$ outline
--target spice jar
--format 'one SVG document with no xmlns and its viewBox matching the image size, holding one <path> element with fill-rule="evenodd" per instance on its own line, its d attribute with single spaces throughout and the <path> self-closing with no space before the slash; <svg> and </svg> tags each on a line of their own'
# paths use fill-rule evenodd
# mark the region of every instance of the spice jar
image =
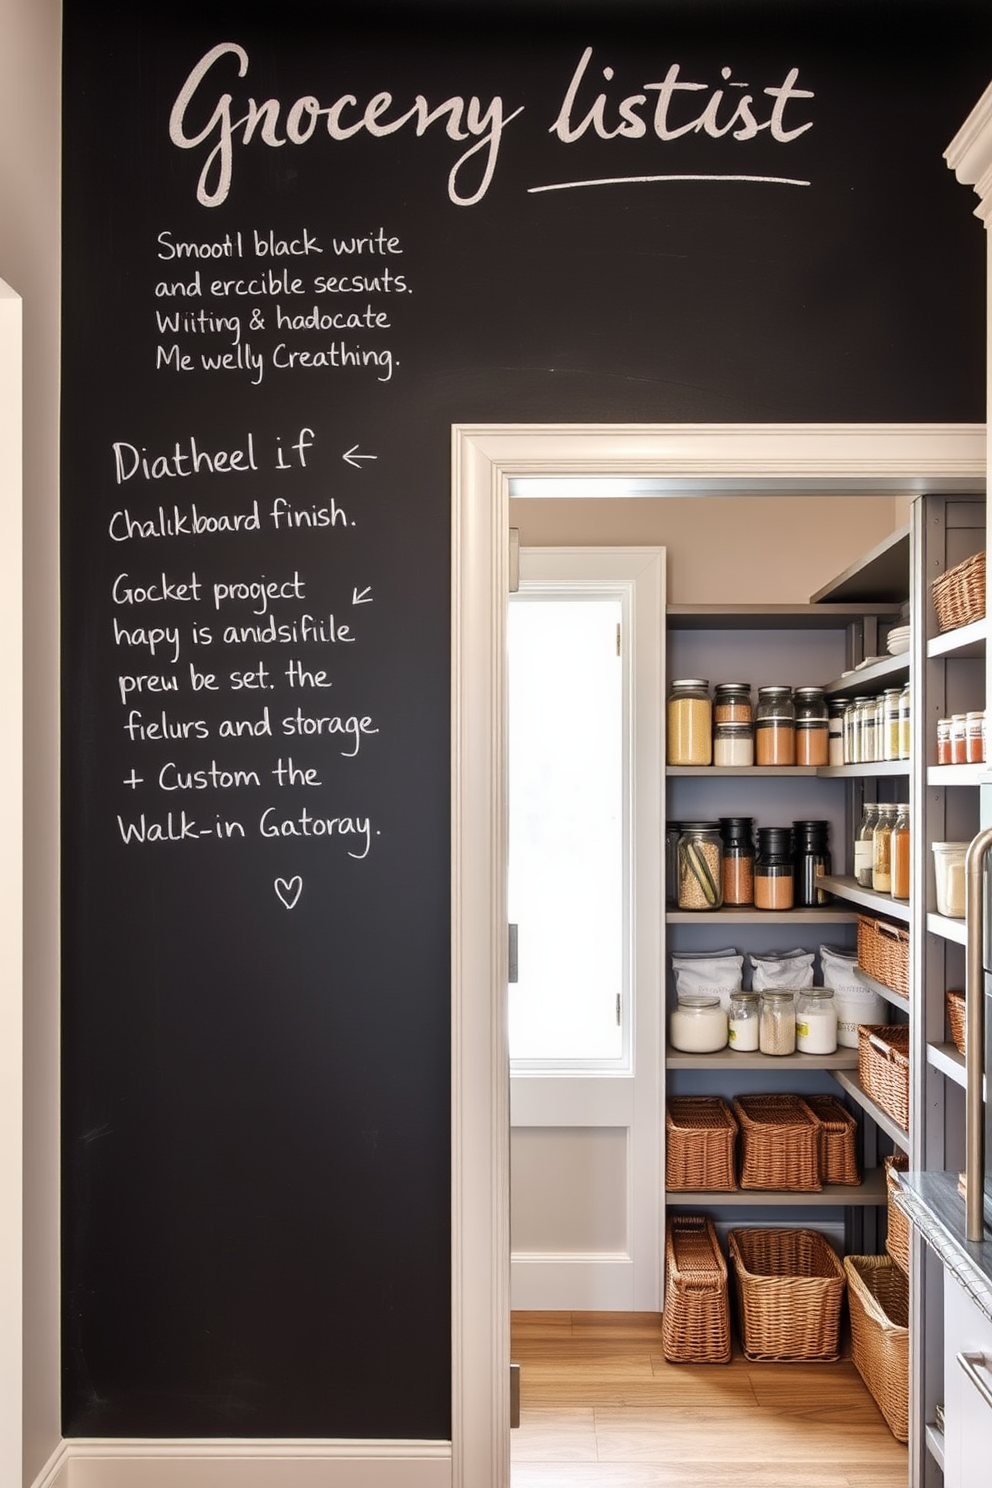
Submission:
<svg viewBox="0 0 992 1488">
<path fill-rule="evenodd" d="M 844 720 L 844 762 L 848 764 L 857 763 L 859 758 L 860 738 L 859 732 L 860 726 L 860 714 L 857 702 L 852 699 L 845 705 Z"/>
<path fill-rule="evenodd" d="M 722 845 L 718 822 L 683 822 L 678 845 L 678 905 L 679 909 L 705 911 L 718 909 L 723 903 L 722 872 Z"/>
<path fill-rule="evenodd" d="M 891 840 L 891 894 L 894 899 L 905 900 L 910 899 L 910 812 L 908 803 L 897 804 Z"/>
<path fill-rule="evenodd" d="M 750 723 L 716 722 L 714 726 L 713 737 L 713 764 L 720 767 L 741 766 L 751 766 L 754 762 L 753 730 Z"/>
<path fill-rule="evenodd" d="M 936 764 L 941 765 L 948 765 L 952 763 L 951 729 L 951 718 L 938 719 L 937 726 L 937 751 Z"/>
<path fill-rule="evenodd" d="M 753 714 L 751 696 L 751 688 L 749 683 L 722 683 L 714 685 L 713 714 L 714 724 L 725 723 L 734 723 L 753 724 Z"/>
<path fill-rule="evenodd" d="M 893 688 L 884 690 L 882 701 L 883 720 L 881 737 L 882 743 L 882 752 L 877 757 L 887 761 L 894 761 L 900 759 L 901 721 L 900 704 L 902 688 Z"/>
<path fill-rule="evenodd" d="M 966 715 L 961 713 L 951 715 L 951 764 L 962 764 L 967 762 L 967 730 Z"/>
<path fill-rule="evenodd" d="M 900 695 L 900 749 L 899 758 L 908 760 L 911 756 L 911 685 L 907 682 Z"/>
<path fill-rule="evenodd" d="M 895 823 L 896 807 L 891 804 L 880 804 L 878 811 L 878 819 L 874 830 L 873 845 L 872 888 L 877 892 L 890 894 L 892 885 L 892 834 Z"/>
<path fill-rule="evenodd" d="M 795 762 L 801 766 L 826 766 L 829 762 L 828 711 L 823 689 L 815 687 L 796 688 L 795 697 L 796 735 L 795 740 Z"/>
<path fill-rule="evenodd" d="M 790 766 L 795 764 L 796 714 L 791 689 L 783 685 L 758 688 L 758 702 L 755 720 L 755 758 L 758 766 Z"/>
<path fill-rule="evenodd" d="M 854 876 L 860 887 L 871 888 L 873 880 L 874 846 L 874 834 L 878 818 L 879 807 L 877 803 L 865 803 L 862 820 L 855 838 L 854 847 Z"/>
<path fill-rule="evenodd" d="M 795 996 L 793 991 L 784 989 L 770 989 L 760 993 L 759 1046 L 761 1053 L 776 1056 L 784 1056 L 794 1053 L 796 1046 L 796 1017 Z"/>
<path fill-rule="evenodd" d="M 710 765 L 712 756 L 712 705 L 706 679 L 683 679 L 672 682 L 667 704 L 667 763 L 674 765 Z"/>
<path fill-rule="evenodd" d="M 869 696 L 861 696 L 856 699 L 860 723 L 859 732 L 858 763 L 870 763 L 876 760 L 876 734 L 877 708 L 875 699 Z"/>
<path fill-rule="evenodd" d="M 985 757 L 984 740 L 984 710 L 968 712 L 966 716 L 966 762 L 971 763 L 977 763 L 984 762 Z"/>
<path fill-rule="evenodd" d="M 844 745 L 844 721 L 847 705 L 843 700 L 834 699 L 828 704 L 828 762 L 831 767 L 840 766 L 846 763 Z"/>
<path fill-rule="evenodd" d="M 720 818 L 719 822 L 723 848 L 723 901 L 725 906 L 739 907 L 752 905 L 754 901 L 754 865 L 753 818 Z"/>
<path fill-rule="evenodd" d="M 829 822 L 825 820 L 807 820 L 793 822 L 794 844 L 794 902 L 797 907 L 809 908 L 823 906 L 832 900 L 830 892 L 821 886 L 821 880 L 831 873 L 831 857 L 828 845 Z"/>
<path fill-rule="evenodd" d="M 670 1015 L 669 1040 L 672 1047 L 682 1052 L 695 1053 L 715 1052 L 725 1047 L 728 1039 L 728 1015 L 717 995 L 705 993 L 686 993 L 679 997 L 677 1005 Z"/>
<path fill-rule="evenodd" d="M 754 1052 L 759 1050 L 759 994 L 752 991 L 737 991 L 730 994 L 730 1007 L 728 1040 L 730 1048 L 737 1052 Z"/>
<path fill-rule="evenodd" d="M 837 1047 L 837 1013 L 832 989 L 825 987 L 812 987 L 800 990 L 796 1011 L 796 1046 L 799 1052 L 820 1055 L 833 1053 Z"/>
<path fill-rule="evenodd" d="M 794 905 L 794 882 L 792 852 L 792 833 L 790 828 L 758 828 L 758 843 L 755 861 L 754 894 L 755 907 L 764 910 L 790 910 Z"/>
</svg>

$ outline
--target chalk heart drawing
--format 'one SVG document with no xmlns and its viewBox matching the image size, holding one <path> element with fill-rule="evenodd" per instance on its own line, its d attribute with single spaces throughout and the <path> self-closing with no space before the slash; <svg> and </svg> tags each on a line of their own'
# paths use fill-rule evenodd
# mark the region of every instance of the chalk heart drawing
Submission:
<svg viewBox="0 0 992 1488">
<path fill-rule="evenodd" d="M 303 882 L 302 877 L 298 875 L 290 879 L 277 878 L 274 882 L 275 893 L 287 909 L 293 909 L 298 901 L 302 892 Z"/>
</svg>

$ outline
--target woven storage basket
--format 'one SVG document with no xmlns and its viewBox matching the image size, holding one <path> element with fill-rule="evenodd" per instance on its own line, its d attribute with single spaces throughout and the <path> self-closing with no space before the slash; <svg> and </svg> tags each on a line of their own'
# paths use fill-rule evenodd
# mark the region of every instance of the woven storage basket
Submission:
<svg viewBox="0 0 992 1488">
<path fill-rule="evenodd" d="M 666 1229 L 664 1310 L 662 1321 L 663 1354 L 670 1363 L 725 1363 L 731 1360 L 731 1345 L 727 1266 L 721 1253 L 712 1221 L 702 1215 L 671 1216 Z"/>
<path fill-rule="evenodd" d="M 960 1054 L 966 1055 L 966 1007 L 964 995 L 957 991 L 945 991 L 945 1003 L 948 1025 L 952 1040 Z"/>
<path fill-rule="evenodd" d="M 859 914 L 857 937 L 858 964 L 867 976 L 889 988 L 908 996 L 909 990 L 909 935 L 908 931 L 886 921 Z"/>
<path fill-rule="evenodd" d="M 740 1126 L 740 1189 L 783 1190 L 810 1192 L 823 1189 L 820 1174 L 820 1122 L 805 1099 L 793 1094 L 740 1095 L 733 1100 L 733 1108 Z"/>
<path fill-rule="evenodd" d="M 889 1255 L 904 1273 L 908 1276 L 910 1261 L 910 1245 L 909 1222 L 906 1216 L 893 1201 L 893 1196 L 898 1187 L 896 1173 L 908 1169 L 908 1157 L 901 1153 L 893 1153 L 886 1157 L 884 1162 L 888 1205 L 886 1249 Z"/>
<path fill-rule="evenodd" d="M 857 1185 L 862 1181 L 857 1159 L 856 1143 L 857 1135 L 857 1120 L 838 1098 L 829 1094 L 810 1094 L 803 1098 L 821 1123 L 819 1155 L 821 1181 L 825 1184 Z"/>
<path fill-rule="evenodd" d="M 933 582 L 931 587 L 938 627 L 941 632 L 948 631 L 981 619 L 985 613 L 986 556 L 984 551 L 975 554 L 954 566 Z"/>
<path fill-rule="evenodd" d="M 867 1095 L 891 1117 L 902 1130 L 909 1130 L 909 1025 L 858 1025 L 859 1055 L 859 1080 Z"/>
<path fill-rule="evenodd" d="M 738 1124 L 726 1102 L 718 1097 L 672 1097 L 666 1104 L 666 1188 L 673 1191 L 696 1190 L 731 1190 L 736 1188 L 734 1154 Z"/>
<path fill-rule="evenodd" d="M 848 1286 L 853 1361 L 882 1413 L 893 1435 L 902 1443 L 908 1440 L 909 1357 L 908 1300 L 908 1280 L 889 1256 L 846 1256 L 844 1262 Z"/>
<path fill-rule="evenodd" d="M 844 1270 L 829 1243 L 818 1232 L 806 1229 L 731 1229 L 727 1240 L 736 1280 L 742 1347 L 746 1357 L 755 1360 L 835 1360 L 839 1355 L 839 1322 L 845 1286 Z"/>
</svg>

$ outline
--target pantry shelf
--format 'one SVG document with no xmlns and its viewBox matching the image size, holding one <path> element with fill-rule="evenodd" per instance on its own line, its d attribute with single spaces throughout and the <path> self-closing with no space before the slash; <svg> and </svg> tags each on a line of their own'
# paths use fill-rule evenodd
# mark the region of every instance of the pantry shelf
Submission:
<svg viewBox="0 0 992 1488">
<path fill-rule="evenodd" d="M 966 1085 L 965 1059 L 953 1043 L 927 1044 L 927 1061 L 929 1065 L 962 1087 Z"/>
<path fill-rule="evenodd" d="M 702 926 L 715 921 L 731 922 L 737 924 L 794 924 L 799 923 L 844 924 L 857 922 L 856 912 L 833 905 L 819 907 L 784 910 L 761 910 L 750 906 L 741 908 L 724 908 L 717 910 L 667 910 L 665 917 L 667 924 L 691 924 Z"/>
<path fill-rule="evenodd" d="M 927 766 L 927 784 L 940 787 L 947 786 L 973 786 L 992 782 L 992 766 L 984 763 L 952 765 Z"/>
<path fill-rule="evenodd" d="M 816 769 L 816 774 L 824 778 L 847 778 L 908 777 L 911 771 L 910 760 L 896 760 L 894 761 L 876 761 L 871 763 L 851 764 L 840 766 L 821 766 Z"/>
<path fill-rule="evenodd" d="M 750 1207 L 758 1205 L 772 1207 L 811 1207 L 824 1208 L 857 1206 L 866 1207 L 884 1204 L 887 1198 L 884 1169 L 870 1169 L 865 1172 L 862 1183 L 858 1185 L 829 1184 L 819 1191 L 737 1189 L 726 1191 L 690 1191 L 666 1190 L 666 1202 L 673 1207 Z"/>
<path fill-rule="evenodd" d="M 864 620 L 865 606 L 844 604 L 789 605 L 729 604 L 670 604 L 666 611 L 668 630 L 771 629 L 839 629 L 851 624 L 859 624 Z M 895 603 L 873 603 L 870 607 L 872 614 L 890 616 L 900 615 L 901 607 Z"/>
<path fill-rule="evenodd" d="M 911 1004 L 908 996 L 893 989 L 871 977 L 859 967 L 855 967 L 855 972 L 859 981 L 891 1004 L 909 1012 Z"/>
<path fill-rule="evenodd" d="M 670 1049 L 666 1056 L 666 1066 L 671 1069 L 720 1070 L 766 1070 L 770 1075 L 785 1070 L 856 1069 L 858 1065 L 858 1049 L 839 1047 L 834 1053 L 827 1055 L 814 1055 L 799 1053 L 780 1056 L 769 1055 L 758 1052 L 742 1053 L 728 1047 L 715 1053 L 701 1054 L 685 1053 Z"/>
<path fill-rule="evenodd" d="M 873 692 L 876 684 L 897 679 L 904 681 L 909 675 L 909 653 L 903 654 L 882 657 L 871 664 L 855 670 L 829 682 L 823 689 L 827 695 L 841 697 Z"/>
<path fill-rule="evenodd" d="M 864 888 L 853 877 L 829 875 L 820 880 L 821 887 L 848 901 L 894 919 L 909 922 L 910 910 L 908 902 L 893 899 L 888 895 Z"/>
<path fill-rule="evenodd" d="M 969 624 L 941 634 L 929 640 L 927 644 L 927 658 L 934 659 L 953 656 L 958 658 L 984 657 L 986 653 L 987 627 L 987 619 L 983 618 Z"/>
<path fill-rule="evenodd" d="M 729 766 L 703 765 L 668 765 L 665 772 L 668 777 L 706 777 L 710 778 L 731 777 L 813 777 L 823 773 L 822 767 L 808 766 L 763 766 L 751 765 Z"/>
<path fill-rule="evenodd" d="M 964 919 L 955 919 L 933 912 L 929 912 L 926 917 L 927 931 L 942 938 L 962 945 L 966 945 L 966 927 Z"/>
</svg>

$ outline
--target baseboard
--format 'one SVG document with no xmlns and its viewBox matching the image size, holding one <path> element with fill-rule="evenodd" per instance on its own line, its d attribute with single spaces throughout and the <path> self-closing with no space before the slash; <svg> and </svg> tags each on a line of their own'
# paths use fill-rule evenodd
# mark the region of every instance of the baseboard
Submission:
<svg viewBox="0 0 992 1488">
<path fill-rule="evenodd" d="M 85 1440 L 66 1440 L 31 1488 L 452 1488 L 452 1448 L 448 1442 L 180 1440 Z"/>
</svg>

